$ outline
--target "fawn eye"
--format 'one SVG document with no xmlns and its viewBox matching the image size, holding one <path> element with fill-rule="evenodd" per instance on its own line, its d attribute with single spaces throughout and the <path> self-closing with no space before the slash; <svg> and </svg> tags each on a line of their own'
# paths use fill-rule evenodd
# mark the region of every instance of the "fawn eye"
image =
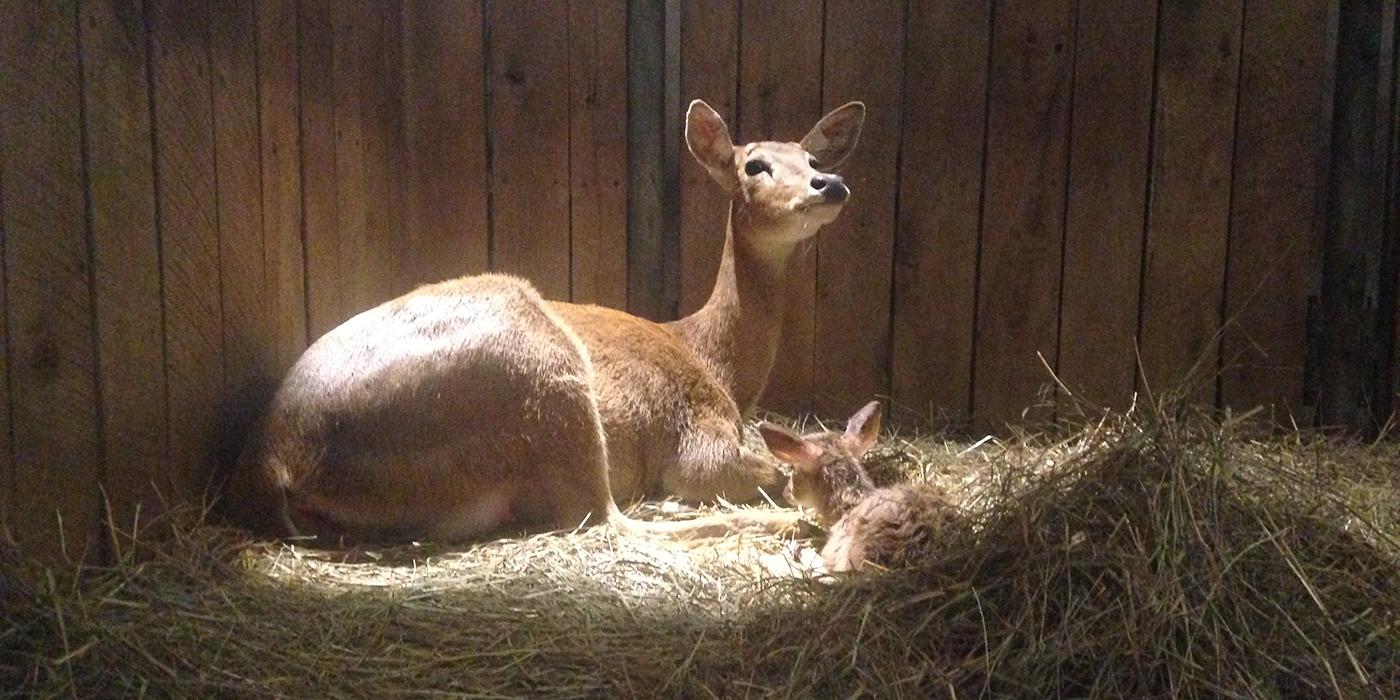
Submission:
<svg viewBox="0 0 1400 700">
<path fill-rule="evenodd" d="M 819 163 L 817 159 L 813 157 L 814 158 L 809 158 L 809 166 L 814 169 L 819 169 Z"/>
<path fill-rule="evenodd" d="M 746 175 L 753 177 L 765 172 L 771 174 L 771 165 L 765 161 L 758 159 L 754 159 L 746 162 L 745 167 L 745 171 Z"/>
</svg>

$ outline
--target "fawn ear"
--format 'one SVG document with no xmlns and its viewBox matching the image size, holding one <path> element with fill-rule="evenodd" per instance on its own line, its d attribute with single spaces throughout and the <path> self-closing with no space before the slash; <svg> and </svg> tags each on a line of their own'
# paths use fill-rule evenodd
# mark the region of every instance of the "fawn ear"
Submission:
<svg viewBox="0 0 1400 700">
<path fill-rule="evenodd" d="M 790 464 L 797 468 L 804 468 L 810 466 L 820 454 L 819 448 L 787 428 L 768 422 L 763 422 L 758 427 L 760 433 L 770 452 L 781 460 Z"/>
<path fill-rule="evenodd" d="M 736 172 L 734 147 L 723 118 L 704 101 L 698 99 L 691 102 L 687 111 L 685 133 L 686 144 L 693 156 L 727 192 L 732 192 L 738 183 Z"/>
<path fill-rule="evenodd" d="M 866 109 L 862 102 L 853 101 L 835 109 L 821 119 L 800 142 L 800 146 L 816 159 L 818 170 L 828 171 L 837 167 L 852 153 L 858 141 L 865 116 Z"/>
<path fill-rule="evenodd" d="M 867 451 L 875 442 L 878 437 L 881 419 L 881 404 L 877 401 L 871 401 L 850 418 L 847 423 L 844 435 L 844 439 L 851 450 L 858 456 Z"/>
</svg>

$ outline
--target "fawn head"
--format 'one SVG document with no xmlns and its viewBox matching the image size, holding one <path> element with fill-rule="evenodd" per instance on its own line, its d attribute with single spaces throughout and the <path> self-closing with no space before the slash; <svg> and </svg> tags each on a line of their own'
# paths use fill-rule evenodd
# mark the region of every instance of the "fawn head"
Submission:
<svg viewBox="0 0 1400 700">
<path fill-rule="evenodd" d="M 831 431 L 800 436 L 784 427 L 765 422 L 758 428 L 769 450 L 777 457 L 793 466 L 792 475 L 783 495 L 790 503 L 814 511 L 819 525 L 830 526 L 850 506 L 874 486 L 861 464 L 860 458 L 875 442 L 878 436 L 881 416 L 880 403 L 872 401 L 850 417 L 843 432 Z"/>
<path fill-rule="evenodd" d="M 851 193 L 841 176 L 828 172 L 847 159 L 857 143 L 865 115 L 863 102 L 850 102 L 825 115 L 799 143 L 763 141 L 735 147 L 723 119 L 704 101 L 694 100 L 687 111 L 685 139 L 693 156 L 733 198 L 736 234 L 764 238 L 761 242 L 793 244 L 814 234 L 819 227 L 834 220 Z"/>
</svg>

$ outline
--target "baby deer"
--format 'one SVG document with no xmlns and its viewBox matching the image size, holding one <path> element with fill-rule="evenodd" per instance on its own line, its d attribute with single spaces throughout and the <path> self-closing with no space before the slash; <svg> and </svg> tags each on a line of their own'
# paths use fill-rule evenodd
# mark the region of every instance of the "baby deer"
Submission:
<svg viewBox="0 0 1400 700">
<path fill-rule="evenodd" d="M 792 475 L 784 495 L 789 502 L 810 510 L 820 526 L 828 532 L 828 539 L 820 554 L 828 570 L 840 572 L 858 570 L 865 562 L 891 569 L 913 565 L 928 557 L 935 550 L 941 531 L 957 518 L 957 509 L 946 498 L 944 493 L 932 485 L 907 483 L 880 488 L 875 486 L 862 466 L 859 459 L 876 441 L 879 431 L 881 411 L 879 402 L 871 402 L 850 418 L 844 432 L 824 432 L 800 436 L 781 426 L 764 422 L 758 428 L 771 453 L 794 466 Z"/>
<path fill-rule="evenodd" d="M 734 514 L 673 523 L 640 523 L 624 517 L 614 501 L 668 493 L 692 501 L 755 498 L 760 488 L 780 486 L 783 475 L 769 459 L 740 446 L 740 419 L 761 393 L 774 360 L 784 305 L 785 276 L 799 244 L 837 216 L 850 194 L 841 177 L 825 172 L 844 161 L 856 144 L 866 110 L 860 103 L 848 103 L 822 118 L 799 143 L 763 141 L 735 147 L 719 114 L 698 99 L 688 108 L 685 137 L 691 153 L 731 197 L 724 252 L 711 298 L 702 310 L 671 324 L 658 324 L 614 309 L 544 300 L 526 280 L 499 274 L 466 277 L 423 287 L 353 317 L 312 344 L 288 373 L 229 479 L 224 500 L 234 518 L 269 535 L 322 535 L 338 539 L 460 541 L 503 529 L 552 529 L 605 521 L 629 532 L 688 538 L 742 530 L 772 532 L 796 525 L 796 513 Z"/>
</svg>

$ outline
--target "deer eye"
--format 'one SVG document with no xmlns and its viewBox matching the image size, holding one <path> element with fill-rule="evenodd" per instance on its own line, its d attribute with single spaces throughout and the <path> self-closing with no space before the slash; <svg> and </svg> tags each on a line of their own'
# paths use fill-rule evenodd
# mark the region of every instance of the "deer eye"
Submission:
<svg viewBox="0 0 1400 700">
<path fill-rule="evenodd" d="M 754 159 L 746 162 L 745 167 L 745 171 L 746 175 L 753 177 L 765 172 L 771 174 L 771 165 L 765 161 L 758 159 Z"/>
<path fill-rule="evenodd" d="M 818 160 L 814 157 L 809 158 L 809 166 L 813 169 L 819 169 L 819 164 Z"/>
</svg>

